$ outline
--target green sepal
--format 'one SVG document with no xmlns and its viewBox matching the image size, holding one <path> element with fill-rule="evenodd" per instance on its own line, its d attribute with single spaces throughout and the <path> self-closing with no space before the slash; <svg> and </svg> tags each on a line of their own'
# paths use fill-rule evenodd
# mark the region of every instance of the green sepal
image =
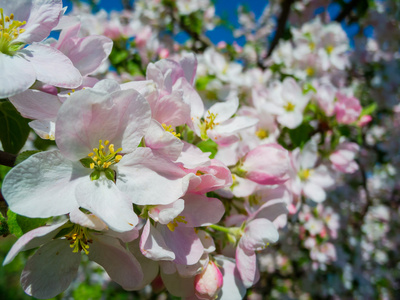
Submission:
<svg viewBox="0 0 400 300">
<path fill-rule="evenodd" d="M 115 182 L 115 171 L 111 169 L 108 168 L 104 170 L 104 172 L 106 176 L 106 178 L 114 182 Z"/>
<path fill-rule="evenodd" d="M 9 229 L 10 233 L 16 235 L 14 236 L 20 237 L 27 232 L 44 225 L 51 219 L 49 218 L 30 218 L 23 216 L 17 214 L 10 210 L 8 210 L 7 215 L 8 219 L 7 222 Z"/>
<path fill-rule="evenodd" d="M 90 175 L 90 177 L 92 181 L 94 180 L 98 180 L 100 177 L 101 172 L 97 170 L 93 171 Z"/>
<path fill-rule="evenodd" d="M 90 164 L 94 162 L 92 158 L 88 157 L 81 159 L 80 161 L 82 165 L 86 168 L 90 168 Z"/>
<path fill-rule="evenodd" d="M 30 151 L 25 151 L 19 154 L 16 159 L 15 164 L 16 165 L 17 165 L 27 159 L 34 154 L 41 152 L 42 151 L 34 150 L 28 150 Z"/>
<path fill-rule="evenodd" d="M 214 140 L 209 139 L 208 140 L 199 142 L 197 145 L 198 148 L 203 152 L 211 152 L 210 159 L 214 158 L 218 150 L 218 144 L 213 141 Z"/>
</svg>

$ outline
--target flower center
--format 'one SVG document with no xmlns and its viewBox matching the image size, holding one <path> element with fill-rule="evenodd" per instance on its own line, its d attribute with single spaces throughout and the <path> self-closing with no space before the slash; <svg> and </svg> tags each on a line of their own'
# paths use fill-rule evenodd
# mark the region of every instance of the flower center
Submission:
<svg viewBox="0 0 400 300">
<path fill-rule="evenodd" d="M 208 114 L 201 123 L 200 125 L 201 137 L 203 140 L 207 140 L 208 138 L 207 134 L 207 130 L 211 129 L 215 128 L 213 127 L 220 124 L 218 123 L 216 123 L 215 120 L 218 114 L 210 113 L 210 111 L 208 111 Z"/>
<path fill-rule="evenodd" d="M 4 16 L 3 8 L 0 8 L 0 13 L 1 17 L 0 22 L 0 52 L 10 55 L 12 55 L 15 51 L 19 50 L 22 44 L 11 44 L 19 35 L 26 30 L 20 27 L 26 24 L 26 21 L 22 22 L 18 21 L 19 20 L 14 20 L 14 14 L 10 14 L 10 16 Z"/>
<path fill-rule="evenodd" d="M 294 111 L 295 107 L 295 105 L 291 102 L 289 101 L 284 107 L 284 109 L 288 112 Z"/>
<path fill-rule="evenodd" d="M 257 132 L 256 130 L 256 134 L 258 138 L 262 140 L 268 137 L 269 136 L 269 132 L 267 130 L 260 128 Z"/>
<path fill-rule="evenodd" d="M 334 49 L 334 46 L 332 45 L 328 45 L 326 48 L 326 50 L 329 56 L 331 54 Z"/>
<path fill-rule="evenodd" d="M 168 125 L 168 126 L 164 123 L 163 122 L 162 127 L 163 127 L 165 131 L 169 132 L 175 136 L 176 138 L 180 138 L 181 134 L 179 133 L 177 133 L 173 130 L 172 125 Z"/>
<path fill-rule="evenodd" d="M 89 243 L 93 242 L 88 232 L 88 229 L 79 225 L 74 225 L 72 231 L 65 235 L 65 236 L 70 242 L 70 247 L 73 248 L 73 252 L 76 253 L 82 251 L 82 250 L 87 254 L 89 253 L 88 248 L 89 250 Z"/>
<path fill-rule="evenodd" d="M 88 154 L 88 157 L 80 160 L 84 167 L 92 169 L 94 171 L 90 174 L 91 180 L 95 180 L 99 179 L 102 172 L 104 172 L 107 178 L 115 182 L 116 178 L 115 177 L 115 171 L 109 167 L 117 163 L 122 159 L 122 155 L 118 154 L 123 150 L 120 148 L 115 151 L 114 144 L 109 144 L 108 140 L 105 141 L 103 146 L 103 141 L 99 139 L 99 148 L 94 148 L 92 152 Z M 105 146 L 108 146 L 108 151 L 105 150 Z"/>
<path fill-rule="evenodd" d="M 310 176 L 312 172 L 312 170 L 308 169 L 303 169 L 298 172 L 298 175 L 302 181 L 303 181 L 307 180 Z"/>
</svg>

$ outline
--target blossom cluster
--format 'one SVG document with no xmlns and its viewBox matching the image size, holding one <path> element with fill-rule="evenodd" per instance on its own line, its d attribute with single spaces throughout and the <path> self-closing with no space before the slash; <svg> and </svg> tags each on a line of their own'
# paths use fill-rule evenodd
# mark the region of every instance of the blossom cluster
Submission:
<svg viewBox="0 0 400 300">
<path fill-rule="evenodd" d="M 94 262 L 103 268 L 102 282 L 114 281 L 124 290 L 141 295 L 169 293 L 183 299 L 260 299 L 266 295 L 279 299 L 284 292 L 289 297 L 338 296 L 353 292 L 357 295 L 383 295 L 391 291 L 387 284 L 377 292 L 372 284 L 362 291 L 357 286 L 370 278 L 378 283 L 386 277 L 373 272 L 388 262 L 398 242 L 388 238 L 393 234 L 389 224 L 399 212 L 388 207 L 398 195 L 396 169 L 400 162 L 392 136 L 398 134 L 399 112 L 398 97 L 393 91 L 393 83 L 382 82 L 382 73 L 394 70 L 389 61 L 400 58 L 389 49 L 378 51 L 371 45 L 358 61 L 346 33 L 340 24 L 312 14 L 315 5 L 324 6 L 327 1 L 298 1 L 292 9 L 302 15 L 292 16 L 289 39 L 281 40 L 270 54 L 259 40 L 273 34 L 279 4 L 272 0 L 258 21 L 242 7 L 239 11 L 240 28 L 234 34 L 245 37 L 246 45 L 220 43 L 215 46 L 200 32 L 213 29 L 219 21 L 211 1 L 136 1 L 134 10 L 108 13 L 102 10 L 93 15 L 89 6 L 76 4 L 68 15 L 61 0 L 0 1 L 0 64 L 5 71 L 1 73 L 0 103 L 10 103 L 18 116 L 28 119 L 32 139 L 45 141 L 50 147 L 21 153 L 2 181 L 1 192 L 11 213 L 34 220 L 45 219 L 40 225 L 23 231 L 6 256 L 3 265 L 11 263 L 21 251 L 37 249 L 27 260 L 21 275 L 21 286 L 27 294 L 40 299 L 51 298 L 68 291 L 80 272 L 81 260 Z M 349 72 L 359 72 L 366 62 L 375 64 L 384 60 L 382 69 L 370 76 L 349 80 Z M 377 105 L 365 98 L 365 87 L 375 87 L 373 95 L 393 92 L 385 103 Z M 180 45 L 167 31 L 184 30 L 194 39 Z M 316 288 L 312 285 L 317 275 L 326 272 L 333 277 Z M 379 107 L 392 112 L 377 119 L 374 114 Z M 375 164 L 370 149 L 375 148 L 381 164 Z M 0 135 L 4 150 L 12 149 Z M 52 31 L 59 31 L 58 38 L 48 37 Z M 390 190 L 392 199 L 380 198 Z M 28 138 L 25 149 L 33 150 Z M 360 265 L 360 261 L 367 262 L 367 269 Z M 397 85 L 400 77 L 391 77 Z M 379 19 L 376 12 L 370 18 Z"/>
</svg>

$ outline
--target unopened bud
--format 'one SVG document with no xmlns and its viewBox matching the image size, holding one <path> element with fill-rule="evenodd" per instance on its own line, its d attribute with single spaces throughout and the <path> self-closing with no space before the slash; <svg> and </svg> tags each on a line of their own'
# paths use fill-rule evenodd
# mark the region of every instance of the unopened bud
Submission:
<svg viewBox="0 0 400 300">
<path fill-rule="evenodd" d="M 213 261 L 209 261 L 208 265 L 206 267 L 201 274 L 196 275 L 194 282 L 195 288 L 195 294 L 199 299 L 210 300 L 216 299 L 221 288 L 223 284 L 223 277 L 221 272 Z"/>
</svg>

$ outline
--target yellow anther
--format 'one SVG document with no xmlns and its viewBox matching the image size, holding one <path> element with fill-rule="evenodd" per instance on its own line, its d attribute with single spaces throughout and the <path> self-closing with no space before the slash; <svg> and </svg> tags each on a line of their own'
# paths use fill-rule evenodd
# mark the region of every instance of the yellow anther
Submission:
<svg viewBox="0 0 400 300">
<path fill-rule="evenodd" d="M 187 221 L 185 221 L 185 217 L 183 216 L 179 216 L 177 217 L 171 222 L 167 224 L 167 226 L 170 230 L 171 231 L 173 232 L 174 231 L 177 226 L 178 228 L 178 222 L 181 223 L 187 224 Z"/>
<path fill-rule="evenodd" d="M 122 159 L 122 155 L 118 155 L 115 157 L 115 161 L 118 162 Z"/>
<path fill-rule="evenodd" d="M 10 19 L 13 20 L 14 18 L 14 14 L 12 12 L 10 15 Z"/>
<path fill-rule="evenodd" d="M 100 150 L 104 149 L 104 147 L 105 146 L 101 145 L 99 147 Z"/>
<path fill-rule="evenodd" d="M 87 155 L 90 157 L 91 157 L 95 154 L 92 152 Z"/>
<path fill-rule="evenodd" d="M 72 92 L 75 92 L 75 89 L 72 89 Z"/>
<path fill-rule="evenodd" d="M 99 160 L 97 162 L 98 165 L 101 165 L 102 162 Z"/>
<path fill-rule="evenodd" d="M 268 131 L 261 128 L 262 129 L 260 129 L 257 131 L 256 132 L 257 137 L 262 140 L 263 139 L 267 138 L 269 136 L 269 132 Z"/>
<path fill-rule="evenodd" d="M 331 54 L 334 49 L 334 46 L 330 45 L 329 44 L 326 48 L 327 53 L 330 54 Z"/>
<path fill-rule="evenodd" d="M 173 130 L 172 125 L 168 125 L 168 126 L 164 123 L 162 124 L 161 124 L 165 131 L 169 132 L 175 136 L 176 137 L 178 138 L 182 135 L 179 133 L 177 133 Z"/>
<path fill-rule="evenodd" d="M 312 172 L 312 170 L 308 169 L 302 169 L 304 170 L 300 170 L 298 173 L 298 177 L 299 175 L 300 179 L 304 181 L 305 180 L 307 180 L 310 176 Z"/>
<path fill-rule="evenodd" d="M 97 162 L 98 158 L 99 157 L 95 156 L 92 158 L 94 162 Z"/>
<path fill-rule="evenodd" d="M 313 68 L 309 67 L 307 67 L 306 70 L 307 75 L 309 76 L 313 76 L 315 72 Z"/>
<path fill-rule="evenodd" d="M 20 34 L 26 31 L 25 29 L 19 29 L 19 32 Z"/>
<path fill-rule="evenodd" d="M 94 163 L 90 163 L 90 169 L 94 169 L 95 164 Z"/>
<path fill-rule="evenodd" d="M 294 111 L 295 107 L 295 106 L 292 102 L 288 102 L 284 107 L 284 109 L 288 112 Z"/>
<path fill-rule="evenodd" d="M 105 144 L 106 146 L 109 144 L 109 140 L 107 140 L 104 142 L 104 146 Z"/>
<path fill-rule="evenodd" d="M 112 154 L 115 153 L 114 146 L 114 144 L 110 144 L 109 147 L 110 154 L 111 152 Z"/>
<path fill-rule="evenodd" d="M 10 22 L 10 18 L 7 16 L 5 16 L 5 22 Z"/>
</svg>

